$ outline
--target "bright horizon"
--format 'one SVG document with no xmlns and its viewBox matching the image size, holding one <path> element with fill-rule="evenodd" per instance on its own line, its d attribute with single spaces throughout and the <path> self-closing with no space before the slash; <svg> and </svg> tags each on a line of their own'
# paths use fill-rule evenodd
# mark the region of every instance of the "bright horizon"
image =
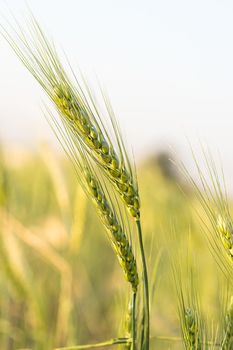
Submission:
<svg viewBox="0 0 233 350">
<path fill-rule="evenodd" d="M 109 1 L 105 0 L 95 1 L 65 1 L 67 2 L 29 0 L 28 4 L 46 32 L 53 38 L 58 47 L 62 48 L 71 59 L 74 69 L 79 66 L 95 87 L 96 75 L 107 89 L 117 116 L 130 144 L 138 156 L 171 146 L 186 155 L 187 139 L 194 145 L 201 141 L 215 151 L 218 150 L 227 168 L 231 166 L 233 143 L 233 48 L 231 44 L 233 37 L 233 3 L 229 1 L 198 1 L 194 2 L 180 1 Z M 1 93 L 0 108 L 0 136 L 3 141 L 30 146 L 40 140 L 55 140 L 41 110 L 43 98 L 42 90 L 25 69 L 1 37 L 0 39 L 0 89 Z M 0 16 L 10 18 L 9 9 L 23 25 L 28 13 L 26 2 L 19 0 L 1 0 Z"/>
</svg>

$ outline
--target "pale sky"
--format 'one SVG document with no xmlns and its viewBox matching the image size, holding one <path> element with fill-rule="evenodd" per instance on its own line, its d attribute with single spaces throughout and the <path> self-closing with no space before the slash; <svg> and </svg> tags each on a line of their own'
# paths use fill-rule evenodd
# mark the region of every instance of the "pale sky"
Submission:
<svg viewBox="0 0 233 350">
<path fill-rule="evenodd" d="M 217 0 L 174 0 L 81 0 L 27 0 L 28 5 L 46 31 L 70 58 L 75 69 L 76 63 L 95 85 L 96 74 L 108 91 L 115 111 L 128 140 L 137 154 L 172 145 L 180 152 L 187 147 L 187 138 L 193 143 L 201 141 L 219 151 L 229 167 L 233 156 L 233 1 Z M 5 141 L 29 145 L 41 139 L 52 140 L 52 133 L 41 112 L 43 96 L 41 89 L 17 59 L 0 36 L 0 138 Z M 28 13 L 26 1 L 16 0 L 0 0 L 0 18 L 5 17 L 10 18 L 9 9 L 22 24 Z"/>
</svg>

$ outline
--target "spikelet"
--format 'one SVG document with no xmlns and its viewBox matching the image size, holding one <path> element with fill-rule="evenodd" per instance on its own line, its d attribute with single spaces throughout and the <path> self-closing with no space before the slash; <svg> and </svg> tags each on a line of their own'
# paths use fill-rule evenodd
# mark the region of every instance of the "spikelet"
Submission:
<svg viewBox="0 0 233 350">
<path fill-rule="evenodd" d="M 232 350 L 233 348 L 233 297 L 231 297 L 231 299 L 228 311 L 225 319 L 224 336 L 224 337 L 221 348 L 223 350 Z"/>
<path fill-rule="evenodd" d="M 99 116 L 100 113 L 88 88 L 82 88 L 74 75 L 77 84 L 73 84 L 66 73 L 64 68 L 52 43 L 47 40 L 36 20 L 31 17 L 31 26 L 27 35 L 20 29 L 15 35 L 16 40 L 5 30 L 3 34 L 9 43 L 23 63 L 41 85 L 55 105 L 61 116 L 77 140 L 83 144 L 90 155 L 101 168 L 107 177 L 117 190 L 131 215 L 137 219 L 140 217 L 140 204 L 136 177 L 130 164 L 114 115 L 110 106 L 109 102 L 105 99 L 106 108 L 110 118 L 117 147 L 113 145 L 112 139 L 108 134 Z"/>
<path fill-rule="evenodd" d="M 216 226 L 217 230 L 219 233 L 224 247 L 232 262 L 233 262 L 233 229 L 231 219 L 227 220 L 227 217 L 224 218 L 223 216 L 219 215 L 217 219 Z"/>
<path fill-rule="evenodd" d="M 201 349 L 201 346 L 199 336 L 198 337 L 199 332 L 197 319 L 194 311 L 190 308 L 186 308 L 185 311 L 184 320 L 185 318 L 185 334 L 186 348 L 190 350 L 197 350 Z"/>
</svg>

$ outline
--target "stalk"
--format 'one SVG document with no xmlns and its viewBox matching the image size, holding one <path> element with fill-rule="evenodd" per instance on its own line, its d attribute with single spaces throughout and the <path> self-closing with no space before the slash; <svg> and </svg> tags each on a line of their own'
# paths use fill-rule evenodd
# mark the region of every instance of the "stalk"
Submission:
<svg viewBox="0 0 233 350">
<path fill-rule="evenodd" d="M 137 296 L 136 292 L 133 293 L 132 302 L 132 350 L 136 350 L 137 349 L 136 344 L 136 296 Z"/>
<path fill-rule="evenodd" d="M 125 338 L 115 338 L 117 339 L 113 339 L 99 343 L 93 344 L 80 345 L 76 345 L 68 347 L 64 347 L 53 349 L 56 350 L 81 350 L 99 348 L 111 346 L 117 345 L 130 343 L 132 340 L 133 339 Z"/>
<path fill-rule="evenodd" d="M 142 234 L 141 222 L 139 218 L 136 222 L 138 234 L 140 251 L 141 255 L 143 272 L 144 293 L 144 297 L 145 317 L 145 350 L 149 350 L 150 344 L 150 325 L 149 296 L 149 288 L 148 277 L 146 260 L 145 255 Z"/>
</svg>

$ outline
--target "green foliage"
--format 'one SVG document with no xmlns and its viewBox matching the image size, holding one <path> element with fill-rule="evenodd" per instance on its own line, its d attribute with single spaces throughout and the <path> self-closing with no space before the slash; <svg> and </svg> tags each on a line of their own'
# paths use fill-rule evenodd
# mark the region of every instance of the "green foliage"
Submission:
<svg viewBox="0 0 233 350">
<path fill-rule="evenodd" d="M 87 203 L 85 207 L 85 225 L 81 224 L 84 213 L 80 213 L 75 219 L 76 228 L 79 222 L 85 232 L 79 234 L 79 243 L 73 251 L 74 238 L 71 234 L 75 213 L 68 215 L 64 226 L 63 214 L 59 207 L 56 188 L 51 172 L 42 161 L 40 153 L 23 158 L 19 166 L 14 166 L 14 156 L 5 153 L 5 170 L 8 175 L 9 188 L 15 187 L 15 196 L 10 196 L 10 207 L 2 206 L 1 212 L 6 216 L 1 225 L 5 232 L 2 236 L 1 271 L 1 301 L 0 344 L 4 349 L 29 347 L 33 349 L 45 349 L 72 344 L 88 343 L 104 340 L 104 334 L 114 338 L 118 331 L 118 325 L 122 318 L 122 304 L 116 300 L 116 294 L 121 298 L 126 298 L 127 284 L 122 280 L 119 267 L 101 232 L 103 230 L 92 206 Z M 177 298 L 173 288 L 173 281 L 170 277 L 170 266 L 166 251 L 170 254 L 179 248 L 186 252 L 187 233 L 192 225 L 192 250 L 198 258 L 196 264 L 199 268 L 198 283 L 194 280 L 193 287 L 189 284 L 190 276 L 187 271 L 187 256 L 179 257 L 175 253 L 175 265 L 181 267 L 184 297 L 190 295 L 190 291 L 194 287 L 201 301 L 203 315 L 208 315 L 217 325 L 222 308 L 218 301 L 219 285 L 224 290 L 227 285 L 211 256 L 195 213 L 200 207 L 192 191 L 186 188 L 187 195 L 183 196 L 175 181 L 164 178 L 158 166 L 148 163 L 139 168 L 139 181 L 143 179 L 141 188 L 146 246 L 146 253 L 148 257 L 150 276 L 156 275 L 157 282 L 153 288 L 154 297 L 151 306 L 151 335 L 161 335 L 167 337 L 179 337 L 178 319 L 175 315 Z M 59 168 L 71 209 L 77 201 L 85 199 L 76 189 L 78 184 L 74 181 L 73 170 L 62 158 L 54 158 L 55 162 Z M 151 339 L 151 346 L 160 349 L 181 349 L 181 341 Z M 50 206 L 43 210 L 44 196 L 35 196 L 34 188 L 38 186 L 38 193 L 47 188 L 45 195 L 51 198 Z M 31 164 L 43 169 L 40 176 L 32 177 L 29 171 Z M 176 219 L 175 242 L 170 243 L 171 222 Z M 13 237 L 17 244 L 12 245 L 12 240 L 5 242 L 6 235 Z M 31 202 L 38 210 L 38 216 L 31 209 Z M 212 327 L 212 321 L 207 324 L 210 334 Z M 188 302 L 185 307 L 192 308 L 196 306 Z M 122 329 L 118 336 L 127 335 L 126 328 L 124 334 Z M 159 266 L 157 262 L 157 255 L 161 255 Z M 217 342 L 221 343 L 220 335 Z"/>
</svg>

